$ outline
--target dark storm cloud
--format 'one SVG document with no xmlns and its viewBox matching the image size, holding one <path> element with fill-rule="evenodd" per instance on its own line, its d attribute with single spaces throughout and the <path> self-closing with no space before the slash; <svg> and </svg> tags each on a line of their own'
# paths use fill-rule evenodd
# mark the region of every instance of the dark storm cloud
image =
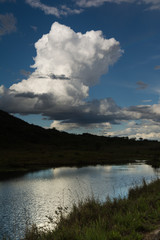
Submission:
<svg viewBox="0 0 160 240">
<path fill-rule="evenodd" d="M 5 89 L 4 86 L 0 86 L 0 109 L 13 113 L 26 114 L 40 114 L 50 119 L 60 121 L 67 124 L 72 123 L 79 126 L 83 126 L 104 123 L 109 123 L 118 124 L 122 121 L 144 119 L 153 119 L 156 121 L 160 120 L 160 116 L 159 105 L 135 106 L 124 108 L 117 105 L 112 98 L 88 101 L 90 87 L 98 83 L 101 76 L 107 73 L 109 66 L 115 64 L 123 52 L 120 48 L 120 44 L 113 38 L 109 39 L 105 39 L 101 31 L 89 31 L 84 34 L 75 32 L 70 28 L 55 22 L 52 26 L 50 32 L 37 41 L 35 45 L 37 53 L 35 59 L 35 63 L 32 67 L 36 70 L 26 79 L 12 85 L 9 89 Z M 146 83 L 138 82 L 138 84 L 143 90 L 146 86 Z"/>
<path fill-rule="evenodd" d="M 63 120 L 64 123 L 75 123 L 82 126 L 95 123 L 99 123 L 108 122 L 113 124 L 117 124 L 125 120 L 151 119 L 155 121 L 160 121 L 160 113 L 158 112 L 159 106 L 157 105 L 149 106 L 151 105 L 133 106 L 126 108 L 122 108 L 117 105 L 112 98 L 108 98 L 100 100 L 94 100 L 78 106 L 69 106 L 65 103 L 60 105 L 56 100 L 56 97 L 51 94 L 34 94 L 30 92 L 24 93 L 16 93 L 15 91 L 7 90 L 7 89 L 1 94 L 0 103 L 0 109 L 13 113 L 28 114 L 41 114 L 45 117 L 47 117 L 51 120 Z"/>
<path fill-rule="evenodd" d="M 160 106 L 159 104 L 155 104 L 153 105 L 144 105 L 136 106 L 132 106 L 128 108 L 128 111 L 132 111 L 130 112 L 140 114 L 140 118 L 138 119 L 147 119 L 152 120 L 156 122 L 159 122 L 160 120 L 160 112 L 159 110 Z"/>
<path fill-rule="evenodd" d="M 50 74 L 49 77 L 53 79 L 54 79 L 58 80 L 56 79 L 61 80 L 69 80 L 71 78 L 66 77 L 64 74 L 60 75 Z"/>
<path fill-rule="evenodd" d="M 15 97 L 24 98 L 30 98 L 28 99 L 38 97 L 38 95 L 36 96 L 37 95 L 31 92 L 27 92 L 29 93 L 21 93 L 15 94 Z"/>
<path fill-rule="evenodd" d="M 59 75 L 53 74 L 54 73 L 43 75 L 45 74 L 38 73 L 34 73 L 33 76 L 37 78 L 42 79 L 49 78 L 55 80 L 69 80 L 71 79 L 63 74 Z M 28 72 L 28 73 L 32 74 L 29 72 Z M 25 71 L 24 69 L 23 71 Z M 25 75 L 24 73 L 23 75 Z"/>
</svg>

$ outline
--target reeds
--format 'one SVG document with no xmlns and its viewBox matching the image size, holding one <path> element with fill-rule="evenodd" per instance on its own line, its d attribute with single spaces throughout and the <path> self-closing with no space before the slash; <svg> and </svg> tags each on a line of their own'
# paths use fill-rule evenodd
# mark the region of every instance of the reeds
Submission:
<svg viewBox="0 0 160 240">
<path fill-rule="evenodd" d="M 151 230 L 155 229 L 160 220 L 160 180 L 159 179 L 149 184 L 144 181 L 142 186 L 137 186 L 129 191 L 128 198 L 121 198 L 112 200 L 108 198 L 105 203 L 101 203 L 100 201 L 93 198 L 82 201 L 77 205 L 74 205 L 71 212 L 67 214 L 67 216 L 63 213 L 63 209 L 58 213 L 59 217 L 59 220 L 54 230 L 38 229 L 37 225 L 33 225 L 30 229 L 27 229 L 24 240 L 142 240 L 145 234 Z"/>
</svg>

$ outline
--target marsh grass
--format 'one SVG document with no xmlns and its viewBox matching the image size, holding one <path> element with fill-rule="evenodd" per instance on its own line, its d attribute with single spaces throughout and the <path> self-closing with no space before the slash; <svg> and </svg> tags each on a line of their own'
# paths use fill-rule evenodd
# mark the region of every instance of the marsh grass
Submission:
<svg viewBox="0 0 160 240">
<path fill-rule="evenodd" d="M 106 202 L 102 203 L 98 200 L 94 199 L 93 197 L 84 201 L 80 201 L 78 205 L 75 204 L 70 212 L 66 215 L 61 207 L 57 213 L 58 219 L 56 226 L 53 230 L 40 229 L 35 225 L 34 225 L 26 231 L 24 240 L 142 240 L 145 234 L 146 233 L 155 229 L 157 225 L 160 221 L 160 180 L 158 179 L 150 184 L 146 184 L 145 179 L 142 186 L 136 186 L 130 190 L 127 198 L 112 199 L 107 198 Z"/>
</svg>

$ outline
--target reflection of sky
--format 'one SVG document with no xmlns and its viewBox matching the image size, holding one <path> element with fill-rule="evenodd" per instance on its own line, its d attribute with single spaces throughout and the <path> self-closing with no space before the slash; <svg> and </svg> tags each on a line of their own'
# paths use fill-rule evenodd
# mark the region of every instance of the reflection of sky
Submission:
<svg viewBox="0 0 160 240">
<path fill-rule="evenodd" d="M 128 190 L 131 186 L 141 183 L 143 178 L 144 178 L 148 181 L 158 176 L 151 167 L 144 164 L 140 165 L 136 164 L 127 164 L 129 165 L 111 166 L 99 166 L 93 167 L 93 166 L 78 168 L 74 168 L 64 167 L 40 171 L 27 174 L 24 176 L 11 180 L 0 182 L 0 207 L 1 211 L 0 220 L 0 233 L 2 234 L 4 230 L 10 232 L 14 230 L 13 228 L 23 229 L 25 226 L 25 220 L 28 214 L 31 220 L 39 225 L 47 222 L 46 216 L 54 215 L 55 210 L 59 206 L 67 206 L 70 208 L 72 204 L 77 202 L 80 200 L 93 195 L 103 201 L 105 200 L 108 195 L 111 197 L 127 196 Z M 13 227 L 13 222 L 15 223 Z"/>
</svg>

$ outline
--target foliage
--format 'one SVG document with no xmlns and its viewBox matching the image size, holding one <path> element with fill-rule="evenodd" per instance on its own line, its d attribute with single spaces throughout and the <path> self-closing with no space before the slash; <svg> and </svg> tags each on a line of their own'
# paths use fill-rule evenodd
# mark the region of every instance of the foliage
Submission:
<svg viewBox="0 0 160 240">
<path fill-rule="evenodd" d="M 156 166 L 159 166 L 160 160 L 160 142 L 154 141 L 129 139 L 126 137 L 121 138 L 115 137 L 111 137 L 97 136 L 89 134 L 84 134 L 80 135 L 70 134 L 64 132 L 60 132 L 55 129 L 45 129 L 25 122 L 0 110 L 0 168 L 1 178 L 8 172 L 10 176 L 12 172 L 24 172 L 32 170 L 44 169 L 45 168 L 72 165 L 77 166 L 99 164 L 111 164 L 115 163 L 118 164 L 131 162 L 137 159 L 146 159 L 151 161 L 150 163 Z"/>
<path fill-rule="evenodd" d="M 38 229 L 35 224 L 27 231 L 24 240 L 84 240 L 140 240 L 144 239 L 144 235 L 151 230 L 155 229 L 160 220 L 160 213 L 159 215 L 160 207 L 160 179 L 147 185 L 144 180 L 143 186 L 131 189 L 129 193 L 128 198 L 111 200 L 108 198 L 105 203 L 102 203 L 97 200 L 93 199 L 88 199 L 84 202 L 80 202 L 78 206 L 74 205 L 72 210 L 66 217 L 60 212 L 60 220 L 54 230 L 50 230 Z"/>
</svg>

